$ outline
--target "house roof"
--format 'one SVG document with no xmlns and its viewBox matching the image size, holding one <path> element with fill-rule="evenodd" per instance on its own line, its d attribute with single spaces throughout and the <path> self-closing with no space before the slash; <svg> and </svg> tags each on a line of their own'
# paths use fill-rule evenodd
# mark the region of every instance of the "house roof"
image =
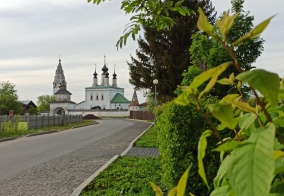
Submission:
<svg viewBox="0 0 284 196">
<path fill-rule="evenodd" d="M 84 103 L 86 101 L 82 101 L 76 104 L 77 105 Z"/>
<path fill-rule="evenodd" d="M 51 104 L 56 103 L 67 103 L 76 104 L 76 103 L 72 101 L 62 100 L 64 101 L 59 101 L 53 100 L 55 101 L 50 102 Z"/>
<path fill-rule="evenodd" d="M 113 98 L 110 103 L 129 103 L 131 102 L 124 97 L 124 96 L 119 93 L 117 93 Z"/>
<path fill-rule="evenodd" d="M 24 101 L 19 101 L 21 104 L 26 106 L 27 105 L 31 104 L 36 107 L 37 106 L 33 103 L 34 102 L 30 100 L 26 100 Z"/>
<path fill-rule="evenodd" d="M 59 90 L 53 94 L 67 94 L 72 95 L 72 92 L 71 94 L 68 90 L 62 89 Z"/>
</svg>

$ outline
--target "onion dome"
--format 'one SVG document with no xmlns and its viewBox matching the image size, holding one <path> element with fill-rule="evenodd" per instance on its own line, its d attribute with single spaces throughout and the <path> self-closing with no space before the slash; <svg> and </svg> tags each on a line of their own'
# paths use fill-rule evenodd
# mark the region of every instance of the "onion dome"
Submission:
<svg viewBox="0 0 284 196">
<path fill-rule="evenodd" d="M 97 75 L 98 75 L 96 72 L 96 70 L 93 75 L 95 79 L 96 77 L 97 79 Z"/>
<path fill-rule="evenodd" d="M 103 73 L 105 73 L 109 70 L 108 69 L 105 64 L 104 67 L 102 69 Z"/>
<path fill-rule="evenodd" d="M 114 71 L 113 78 L 114 79 L 118 79 L 116 77 L 117 75 Z"/>
<path fill-rule="evenodd" d="M 105 74 L 106 79 L 107 78 L 109 78 L 109 73 L 107 71 Z"/>
</svg>

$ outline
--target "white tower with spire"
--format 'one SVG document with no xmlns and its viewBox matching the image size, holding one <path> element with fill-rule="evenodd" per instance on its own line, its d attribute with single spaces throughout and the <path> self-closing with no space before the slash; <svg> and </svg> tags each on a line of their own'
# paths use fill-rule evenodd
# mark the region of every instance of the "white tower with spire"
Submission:
<svg viewBox="0 0 284 196">
<path fill-rule="evenodd" d="M 65 84 L 66 87 L 67 85 L 67 83 L 64 75 L 64 71 L 63 71 L 61 63 L 61 59 L 59 57 L 59 61 L 55 74 L 53 84 L 53 94 L 57 92 L 59 89 L 60 91 L 60 86 L 61 84 Z"/>
</svg>

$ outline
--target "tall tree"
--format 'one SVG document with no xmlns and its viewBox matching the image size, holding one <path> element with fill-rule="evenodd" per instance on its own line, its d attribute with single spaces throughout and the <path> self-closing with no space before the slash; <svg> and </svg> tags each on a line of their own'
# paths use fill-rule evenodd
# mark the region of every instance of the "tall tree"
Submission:
<svg viewBox="0 0 284 196">
<path fill-rule="evenodd" d="M 38 99 L 37 101 L 38 107 L 36 108 L 40 111 L 50 111 L 50 102 L 56 99 L 54 98 L 56 97 L 49 95 L 42 95 L 36 98 Z"/>
<path fill-rule="evenodd" d="M 1 82 L 0 85 L 0 114 L 3 115 L 7 115 L 9 114 L 9 110 L 13 110 L 14 112 L 14 114 L 20 114 L 22 111 L 22 107 L 20 102 L 19 104 L 17 90 L 15 89 L 15 85 L 13 84 L 8 81 L 6 82 Z"/>
<path fill-rule="evenodd" d="M 217 66 L 222 62 L 231 61 L 232 59 L 225 50 L 222 45 L 213 39 L 209 39 L 207 35 L 196 33 L 193 37 L 193 43 L 190 48 L 191 57 L 191 61 L 192 65 L 210 68 Z M 249 15 L 251 13 L 248 11 L 244 11 L 243 6 L 244 0 L 232 0 L 232 13 L 238 13 L 238 16 L 236 18 L 232 27 L 228 33 L 228 40 L 231 42 L 235 41 L 238 38 L 253 29 L 253 23 L 254 17 Z M 235 49 L 237 57 L 239 60 L 243 69 L 245 70 L 249 70 L 254 67 L 251 66 L 261 54 L 263 50 L 263 44 L 264 40 L 259 37 L 255 39 L 248 41 L 241 46 L 236 48 Z M 221 18 L 225 15 L 223 14 Z"/>
<path fill-rule="evenodd" d="M 140 37 L 138 40 L 138 45 L 139 47 L 136 51 L 136 58 L 131 55 L 131 62 L 127 62 L 130 70 L 130 83 L 139 89 L 152 89 L 153 93 L 153 80 L 158 79 L 159 83 L 157 86 L 158 99 L 162 102 L 172 100 L 175 96 L 173 92 L 183 79 L 181 75 L 185 69 L 186 71 L 190 63 L 190 55 L 188 51 L 192 41 L 190 36 L 196 32 L 197 32 L 197 15 L 193 15 L 184 17 L 178 13 L 172 12 L 174 13 L 170 13 L 170 17 L 174 20 L 175 24 L 170 30 L 166 30 L 166 29 L 159 31 L 157 29 L 146 26 L 144 26 L 144 38 Z M 198 7 L 201 7 L 209 17 L 210 22 L 214 22 L 215 18 L 215 12 L 210 0 L 185 0 L 182 5 L 196 12 L 197 12 Z"/>
<path fill-rule="evenodd" d="M 223 47 L 221 43 L 213 39 L 208 38 L 208 35 L 197 33 L 192 36 L 193 41 L 190 48 L 191 58 L 191 64 L 200 68 L 204 70 L 217 66 L 224 62 L 232 61 L 232 59 L 225 49 Z M 232 8 L 232 12 L 238 14 L 231 29 L 229 31 L 227 36 L 230 43 L 234 42 L 241 36 L 246 34 L 254 28 L 253 23 L 254 17 L 250 15 L 250 11 L 244 11 L 243 6 L 244 0 L 231 0 Z M 264 40 L 259 37 L 258 38 L 245 42 L 244 44 L 234 49 L 238 60 L 243 70 L 249 70 L 253 68 L 252 65 L 261 54 L 263 50 L 263 44 Z M 215 89 L 212 93 L 221 97 L 229 91 L 233 90 L 232 86 L 220 86 L 216 85 Z M 233 72 L 237 75 L 238 71 L 233 67 L 222 74 L 224 77 L 228 77 L 229 74 Z M 222 18 L 225 13 L 219 17 Z"/>
</svg>

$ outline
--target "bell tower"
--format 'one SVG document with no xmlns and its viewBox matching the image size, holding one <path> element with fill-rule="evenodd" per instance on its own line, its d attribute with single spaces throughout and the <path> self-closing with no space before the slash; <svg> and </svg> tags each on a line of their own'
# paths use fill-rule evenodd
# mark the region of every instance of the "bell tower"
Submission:
<svg viewBox="0 0 284 196">
<path fill-rule="evenodd" d="M 63 84 L 66 86 L 67 86 L 67 83 L 65 79 L 64 72 L 62 68 L 61 61 L 60 57 L 59 59 L 59 63 L 58 63 L 54 78 L 53 85 L 53 94 L 57 92 L 59 89 L 60 91 L 60 85 Z"/>
</svg>

